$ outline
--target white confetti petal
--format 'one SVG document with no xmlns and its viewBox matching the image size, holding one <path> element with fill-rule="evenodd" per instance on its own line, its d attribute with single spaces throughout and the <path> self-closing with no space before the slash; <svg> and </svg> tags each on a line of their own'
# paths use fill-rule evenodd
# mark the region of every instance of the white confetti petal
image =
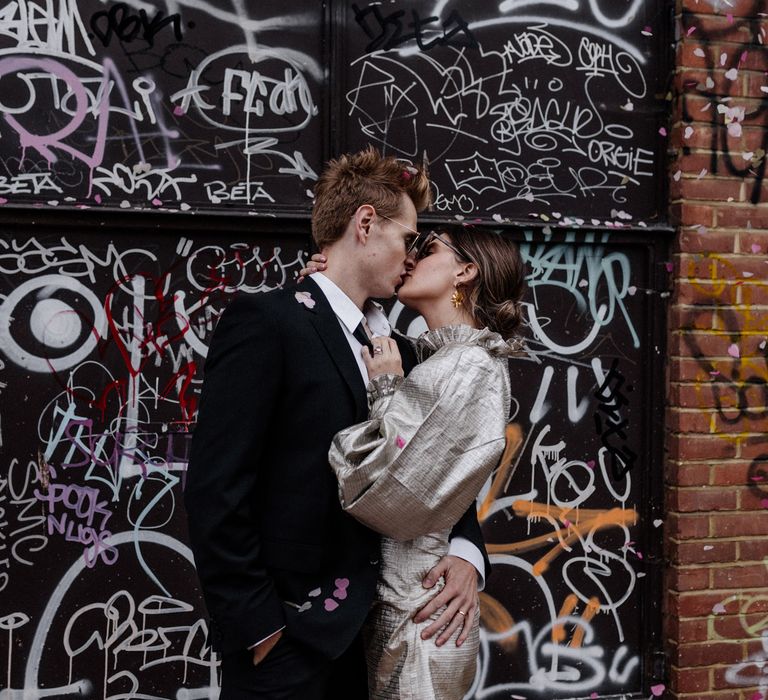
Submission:
<svg viewBox="0 0 768 700">
<path fill-rule="evenodd" d="M 725 74 L 726 79 L 732 81 L 736 80 L 738 76 L 738 72 L 736 68 L 731 68 L 733 69 L 728 70 Z"/>
</svg>

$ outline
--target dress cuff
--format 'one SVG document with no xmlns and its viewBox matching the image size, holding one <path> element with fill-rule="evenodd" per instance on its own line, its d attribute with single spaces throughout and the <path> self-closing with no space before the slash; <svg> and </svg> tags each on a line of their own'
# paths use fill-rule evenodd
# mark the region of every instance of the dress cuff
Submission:
<svg viewBox="0 0 768 700">
<path fill-rule="evenodd" d="M 367 386 L 367 391 L 369 412 L 372 412 L 374 407 L 378 401 L 392 396 L 400 386 L 404 380 L 403 376 L 396 374 L 381 374 L 370 379 Z"/>
</svg>

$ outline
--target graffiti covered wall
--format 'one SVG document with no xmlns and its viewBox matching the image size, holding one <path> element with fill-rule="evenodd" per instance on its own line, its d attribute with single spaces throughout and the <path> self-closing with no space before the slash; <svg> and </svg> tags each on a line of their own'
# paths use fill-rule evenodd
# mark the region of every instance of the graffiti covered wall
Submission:
<svg viewBox="0 0 768 700">
<path fill-rule="evenodd" d="M 664 218 L 655 175 L 662 166 L 657 78 L 664 18 L 658 3 L 635 1 L 620 12 L 596 2 L 311 4 L 289 15 L 276 2 L 245 10 L 241 3 L 60 3 L 10 2 L 0 6 L 0 217 L 0 455 L 0 657 L 9 659 L 0 697 L 216 698 L 219 666 L 206 641 L 207 625 L 186 540 L 181 493 L 208 342 L 222 310 L 235 293 L 262 293 L 293 280 L 310 250 L 307 219 L 313 183 L 327 154 L 372 143 L 403 158 L 428 163 L 435 185 L 436 205 L 426 218 L 477 219 L 518 239 L 528 268 L 527 329 L 531 354 L 511 367 L 525 443 L 519 455 L 504 462 L 477 502 L 495 571 L 483 595 L 482 651 L 473 697 L 554 698 L 646 695 L 659 680 L 655 666 L 659 532 L 657 416 L 661 343 L 654 343 L 664 303 L 664 246 L 645 229 Z M 396 326 L 416 334 L 423 323 L 397 304 L 387 307 Z"/>
</svg>

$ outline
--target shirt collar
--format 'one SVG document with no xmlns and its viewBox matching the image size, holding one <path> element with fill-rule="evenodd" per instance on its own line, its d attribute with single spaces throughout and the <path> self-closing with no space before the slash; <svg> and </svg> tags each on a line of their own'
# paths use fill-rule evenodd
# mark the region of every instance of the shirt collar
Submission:
<svg viewBox="0 0 768 700">
<path fill-rule="evenodd" d="M 372 333 L 379 336 L 390 335 L 391 327 L 385 313 L 380 305 L 371 300 L 367 301 L 362 312 L 348 296 L 332 281 L 326 276 L 318 272 L 309 276 L 317 283 L 337 317 L 350 333 L 353 333 L 358 324 L 365 318 Z"/>
</svg>

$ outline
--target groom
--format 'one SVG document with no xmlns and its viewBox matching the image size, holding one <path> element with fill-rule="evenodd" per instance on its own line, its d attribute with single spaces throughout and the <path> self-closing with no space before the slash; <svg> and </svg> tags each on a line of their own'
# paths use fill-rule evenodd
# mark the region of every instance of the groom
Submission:
<svg viewBox="0 0 768 700">
<path fill-rule="evenodd" d="M 360 351 L 371 335 L 389 333 L 386 317 L 369 299 L 392 297 L 405 272 L 406 248 L 416 231 L 417 213 L 429 204 L 429 182 L 423 171 L 369 149 L 331 161 L 316 185 L 312 224 L 314 242 L 328 256 L 328 272 L 311 276 L 298 286 L 234 299 L 219 321 L 210 348 L 184 494 L 191 544 L 209 615 L 213 645 L 222 658 L 222 700 L 258 699 L 319 700 L 340 696 L 342 689 L 355 698 L 367 698 L 364 660 L 358 635 L 375 594 L 380 538 L 342 511 L 327 454 L 335 432 L 367 418 L 366 373 Z M 487 561 L 473 505 L 453 530 L 450 551 L 424 579 L 428 587 L 444 576 L 446 586 L 419 615 L 418 621 L 446 605 L 441 617 L 426 629 L 429 637 L 446 624 L 451 632 L 461 623 L 458 610 L 471 614 L 477 602 L 477 574 L 485 575 Z M 407 343 L 399 342 L 406 372 L 414 365 L 413 353 Z"/>
</svg>

